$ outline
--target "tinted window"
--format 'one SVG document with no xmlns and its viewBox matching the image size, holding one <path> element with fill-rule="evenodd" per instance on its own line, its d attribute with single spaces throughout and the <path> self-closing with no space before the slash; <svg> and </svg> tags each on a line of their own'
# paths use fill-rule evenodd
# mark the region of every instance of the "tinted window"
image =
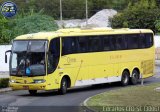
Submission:
<svg viewBox="0 0 160 112">
<path fill-rule="evenodd" d="M 123 35 L 116 35 L 116 49 L 119 50 L 125 50 L 127 47 L 127 45 Z"/>
<path fill-rule="evenodd" d="M 126 35 L 126 37 L 128 41 L 128 49 L 138 49 L 139 47 L 139 35 L 137 34 L 133 34 L 131 35 Z"/>
<path fill-rule="evenodd" d="M 52 40 L 51 39 L 49 50 L 51 54 L 58 56 L 60 55 L 60 38 L 56 38 Z"/>
<path fill-rule="evenodd" d="M 111 49 L 110 42 L 110 38 L 106 36 L 103 38 L 103 50 L 106 51 L 110 51 Z"/>
<path fill-rule="evenodd" d="M 51 40 L 49 48 L 48 59 L 48 73 L 52 73 L 56 68 L 58 64 L 60 55 L 60 38 L 56 38 L 52 40 Z"/>
<path fill-rule="evenodd" d="M 110 40 L 111 51 L 112 50 L 116 50 L 116 40 L 115 36 L 109 36 Z"/>
<path fill-rule="evenodd" d="M 78 48 L 77 44 L 77 40 L 76 39 L 78 38 L 72 37 L 64 37 L 62 40 L 62 55 L 73 54 L 73 53 L 77 53 L 77 46 Z"/>
<path fill-rule="evenodd" d="M 140 34 L 139 41 L 139 48 L 145 48 L 146 46 L 146 39 L 144 34 Z"/>
<path fill-rule="evenodd" d="M 112 51 L 117 50 L 123 50 L 127 49 L 127 41 L 126 43 L 125 39 L 123 35 L 110 35 L 106 37 L 104 37 L 103 42 L 104 46 L 103 44 L 103 50 L 105 51 L 107 51 L 114 50 Z"/>
<path fill-rule="evenodd" d="M 79 50 L 78 48 L 79 51 L 77 52 L 82 53 L 84 53 L 88 51 L 88 37 L 80 37 L 78 38 L 78 42 Z"/>
<path fill-rule="evenodd" d="M 64 55 L 76 53 L 84 53 L 91 52 L 108 51 L 120 50 L 135 49 L 148 48 L 152 46 L 153 44 L 153 35 L 151 34 L 129 34 L 127 35 L 111 35 L 99 36 L 81 37 L 66 37 L 62 38 L 62 55 Z"/>
<path fill-rule="evenodd" d="M 146 48 L 148 48 L 152 46 L 153 46 L 153 34 L 145 34 L 145 38 L 146 38 L 145 42 Z"/>
<path fill-rule="evenodd" d="M 101 42 L 101 38 L 99 37 L 89 37 L 88 42 L 88 51 L 91 52 L 96 52 L 101 51 L 101 44 L 102 46 Z"/>
<path fill-rule="evenodd" d="M 137 49 L 148 48 L 152 46 L 153 44 L 153 35 L 151 34 L 132 34 L 130 35 L 126 35 L 126 39 L 128 40 L 128 49 Z"/>
</svg>

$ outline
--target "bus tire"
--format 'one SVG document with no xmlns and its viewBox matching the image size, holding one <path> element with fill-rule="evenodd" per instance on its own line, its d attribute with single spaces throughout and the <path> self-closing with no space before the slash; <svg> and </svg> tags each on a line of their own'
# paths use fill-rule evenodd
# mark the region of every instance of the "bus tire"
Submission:
<svg viewBox="0 0 160 112">
<path fill-rule="evenodd" d="M 66 78 L 62 78 L 61 83 L 61 88 L 60 86 L 59 92 L 62 96 L 63 95 L 67 93 L 67 82 Z"/>
<path fill-rule="evenodd" d="M 137 70 L 133 70 L 131 78 L 131 83 L 132 85 L 136 85 L 138 83 L 139 75 L 138 71 Z"/>
<path fill-rule="evenodd" d="M 29 94 L 33 96 L 35 96 L 37 94 L 37 90 L 29 90 Z"/>
<path fill-rule="evenodd" d="M 129 72 L 127 71 L 123 71 L 121 81 L 122 86 L 127 86 L 129 83 Z"/>
</svg>

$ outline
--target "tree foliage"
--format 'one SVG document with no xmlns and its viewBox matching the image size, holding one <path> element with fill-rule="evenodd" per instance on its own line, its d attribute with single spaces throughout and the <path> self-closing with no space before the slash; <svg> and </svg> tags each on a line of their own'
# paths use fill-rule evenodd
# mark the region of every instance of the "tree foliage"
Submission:
<svg viewBox="0 0 160 112">
<path fill-rule="evenodd" d="M 128 6 L 123 12 L 119 13 L 115 16 L 113 17 L 115 18 L 111 19 L 111 26 L 114 28 L 128 27 L 131 28 L 147 28 L 151 29 L 155 32 L 157 32 L 157 30 L 155 26 L 155 20 L 156 22 L 157 18 L 160 18 L 160 10 L 156 4 L 156 1 L 154 0 L 141 0 L 135 3 L 130 2 Z"/>
<path fill-rule="evenodd" d="M 9 30 L 8 22 L 9 22 L 7 19 L 2 16 L 0 16 L 0 43 L 4 43 L 9 41 L 9 39 L 10 38 L 6 37 L 5 36 L 7 32 L 7 30 Z"/>
<path fill-rule="evenodd" d="M 35 33 L 41 31 L 53 31 L 57 29 L 57 25 L 55 23 L 53 18 L 49 16 L 43 15 L 39 13 L 33 13 L 33 14 L 25 16 L 18 16 L 17 18 L 8 20 L 9 19 L 3 18 L 1 18 L 0 21 L 1 26 L 0 27 L 0 34 L 1 40 L 0 38 L 0 43 L 8 43 L 17 36 L 24 34 L 33 33 Z"/>
<path fill-rule="evenodd" d="M 159 34 L 160 32 L 160 19 L 155 22 L 155 26 Z"/>
</svg>

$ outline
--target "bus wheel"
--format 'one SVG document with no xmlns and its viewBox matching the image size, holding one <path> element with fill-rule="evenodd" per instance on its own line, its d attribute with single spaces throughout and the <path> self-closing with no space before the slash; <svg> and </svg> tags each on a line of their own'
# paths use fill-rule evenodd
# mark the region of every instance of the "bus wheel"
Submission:
<svg viewBox="0 0 160 112">
<path fill-rule="evenodd" d="M 127 86 L 129 82 L 129 72 L 128 71 L 124 71 L 122 74 L 121 82 L 122 86 Z"/>
<path fill-rule="evenodd" d="M 33 96 L 37 94 L 37 90 L 29 90 L 30 95 L 34 95 Z"/>
<path fill-rule="evenodd" d="M 63 78 L 61 82 L 61 86 L 59 90 L 59 93 L 62 95 L 66 94 L 67 90 L 67 82 L 66 78 Z"/>
<path fill-rule="evenodd" d="M 131 84 L 136 85 L 138 82 L 139 76 L 139 72 L 138 74 L 137 70 L 133 70 L 131 78 Z"/>
</svg>

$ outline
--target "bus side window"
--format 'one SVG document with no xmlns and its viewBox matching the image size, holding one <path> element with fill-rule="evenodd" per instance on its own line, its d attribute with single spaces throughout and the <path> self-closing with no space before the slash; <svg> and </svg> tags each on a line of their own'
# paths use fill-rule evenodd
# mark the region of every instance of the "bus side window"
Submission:
<svg viewBox="0 0 160 112">
<path fill-rule="evenodd" d="M 110 51 L 111 49 L 110 42 L 110 38 L 107 36 L 106 35 L 103 39 L 103 50 L 106 51 Z"/>
<path fill-rule="evenodd" d="M 73 53 L 77 53 L 78 48 L 77 43 L 77 41 L 75 37 L 64 37 L 62 40 L 62 55 L 73 54 Z"/>
<path fill-rule="evenodd" d="M 79 37 L 78 40 L 79 47 L 79 51 L 77 52 L 82 53 L 86 53 L 88 50 L 88 43 L 87 45 L 88 41 L 88 38 L 86 37 Z"/>
<path fill-rule="evenodd" d="M 153 44 L 153 34 L 140 34 L 140 38 L 139 47 L 142 48 L 148 48 L 152 46 Z"/>
<path fill-rule="evenodd" d="M 140 34 L 139 39 L 139 48 L 145 48 L 146 46 L 146 39 L 144 34 Z"/>
<path fill-rule="evenodd" d="M 125 50 L 127 48 L 125 38 L 124 40 L 124 36 L 120 35 L 115 35 L 117 36 L 116 39 L 116 49 L 119 50 Z"/>
<path fill-rule="evenodd" d="M 101 51 L 101 44 L 102 46 L 101 41 L 100 37 L 95 36 L 97 37 L 89 37 L 88 44 L 88 48 L 89 52 L 96 52 Z"/>
<path fill-rule="evenodd" d="M 139 47 L 138 42 L 139 44 L 139 36 L 136 34 L 129 34 L 131 35 L 127 35 L 128 45 L 128 49 L 138 49 Z"/>
<path fill-rule="evenodd" d="M 60 55 L 60 38 L 56 38 L 52 40 L 51 40 L 49 48 L 48 59 L 48 73 L 52 73 L 56 68 L 58 64 Z"/>
<path fill-rule="evenodd" d="M 115 36 L 109 36 L 110 40 L 111 51 L 112 49 L 113 51 L 116 50 L 116 40 Z"/>
<path fill-rule="evenodd" d="M 145 38 L 146 42 L 145 40 L 146 48 L 148 48 L 153 46 L 153 34 L 145 34 Z"/>
</svg>

